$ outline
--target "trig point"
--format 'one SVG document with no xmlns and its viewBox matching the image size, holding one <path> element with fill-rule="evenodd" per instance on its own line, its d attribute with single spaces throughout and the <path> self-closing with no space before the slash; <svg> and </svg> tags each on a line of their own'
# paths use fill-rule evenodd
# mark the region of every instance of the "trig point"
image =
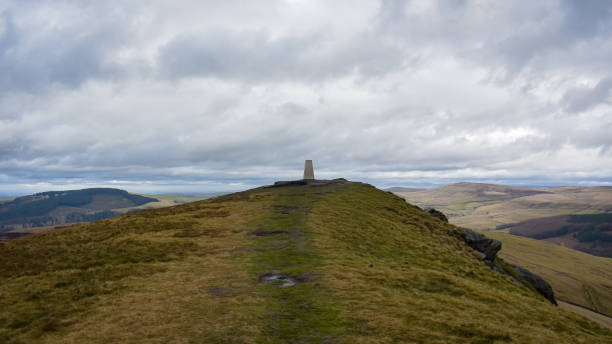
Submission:
<svg viewBox="0 0 612 344">
<path fill-rule="evenodd" d="M 314 180 L 314 173 L 312 160 L 305 160 L 304 173 L 303 179 L 306 180 Z"/>
</svg>

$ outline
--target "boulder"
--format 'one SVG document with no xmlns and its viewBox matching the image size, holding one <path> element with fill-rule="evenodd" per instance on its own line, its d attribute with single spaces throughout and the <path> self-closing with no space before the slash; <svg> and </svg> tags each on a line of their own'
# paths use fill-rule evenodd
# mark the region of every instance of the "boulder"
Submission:
<svg viewBox="0 0 612 344">
<path fill-rule="evenodd" d="M 463 232 L 465 236 L 464 238 L 466 243 L 475 250 L 484 254 L 484 260 L 492 263 L 496 256 L 502 245 L 500 241 L 493 239 L 491 239 L 481 234 L 469 229 L 465 228 L 460 228 Z"/>
<path fill-rule="evenodd" d="M 467 244 L 475 250 L 479 252 L 479 259 L 483 260 L 494 270 L 507 275 L 512 276 L 508 269 L 501 267 L 500 270 L 495 266 L 494 261 L 502 245 L 500 241 L 486 237 L 486 236 L 466 228 L 460 228 L 464 235 L 464 239 Z M 557 305 L 552 287 L 544 279 L 528 270 L 521 267 L 509 264 L 512 268 L 520 281 L 516 282 L 525 287 L 529 287 L 523 284 L 529 283 L 529 285 L 553 304 Z"/>
<path fill-rule="evenodd" d="M 514 270 L 520 278 L 526 282 L 532 285 L 534 289 L 552 303 L 552 304 L 557 305 L 552 287 L 544 279 L 528 270 L 516 265 L 511 265 Z"/>
<path fill-rule="evenodd" d="M 428 210 L 426 211 L 432 216 L 439 219 L 440 220 L 447 223 L 449 222 L 448 219 L 444 213 L 433 208 L 426 209 Z"/>
</svg>

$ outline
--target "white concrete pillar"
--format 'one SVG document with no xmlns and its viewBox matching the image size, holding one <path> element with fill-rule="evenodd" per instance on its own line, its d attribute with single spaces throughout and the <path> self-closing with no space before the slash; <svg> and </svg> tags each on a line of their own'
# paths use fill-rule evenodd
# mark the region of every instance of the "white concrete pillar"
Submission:
<svg viewBox="0 0 612 344">
<path fill-rule="evenodd" d="M 314 180 L 314 172 L 312 160 L 305 160 L 304 175 L 303 179 L 306 180 Z"/>
</svg>

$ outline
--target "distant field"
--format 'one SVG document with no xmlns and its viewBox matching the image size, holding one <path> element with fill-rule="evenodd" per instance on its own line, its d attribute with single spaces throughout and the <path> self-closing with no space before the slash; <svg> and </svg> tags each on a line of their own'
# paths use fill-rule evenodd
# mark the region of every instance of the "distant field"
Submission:
<svg viewBox="0 0 612 344">
<path fill-rule="evenodd" d="M 543 241 L 516 236 L 498 231 L 490 231 L 483 234 L 502 242 L 501 257 L 510 263 L 522 266 L 540 275 L 550 283 L 558 299 L 575 303 L 608 315 L 612 317 L 612 258 L 598 257 Z"/>
<path fill-rule="evenodd" d="M 177 205 L 180 204 L 189 203 L 222 195 L 225 193 L 205 193 L 201 194 L 162 194 L 146 195 L 144 194 L 142 195 L 160 200 L 157 202 L 150 202 L 136 207 L 117 209 L 114 210 L 124 212 L 136 210 L 141 209 L 153 209 Z"/>
<path fill-rule="evenodd" d="M 477 183 L 458 183 L 427 190 L 412 192 L 395 192 L 409 202 L 425 208 L 432 207 L 440 210 L 448 216 L 451 223 L 464 227 L 483 230 L 531 219 L 557 215 L 607 213 L 612 212 L 612 187 L 565 187 L 543 188 L 529 188 Z"/>
</svg>

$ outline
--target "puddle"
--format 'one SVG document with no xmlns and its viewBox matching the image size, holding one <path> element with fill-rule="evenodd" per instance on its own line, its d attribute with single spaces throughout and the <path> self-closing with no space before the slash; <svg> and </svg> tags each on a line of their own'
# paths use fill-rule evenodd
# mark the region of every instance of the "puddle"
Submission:
<svg viewBox="0 0 612 344">
<path fill-rule="evenodd" d="M 283 274 L 277 273 L 271 273 L 265 274 L 259 277 L 260 282 L 270 283 L 278 286 L 283 287 L 293 286 L 301 282 L 297 280 L 297 279 Z"/>
</svg>

